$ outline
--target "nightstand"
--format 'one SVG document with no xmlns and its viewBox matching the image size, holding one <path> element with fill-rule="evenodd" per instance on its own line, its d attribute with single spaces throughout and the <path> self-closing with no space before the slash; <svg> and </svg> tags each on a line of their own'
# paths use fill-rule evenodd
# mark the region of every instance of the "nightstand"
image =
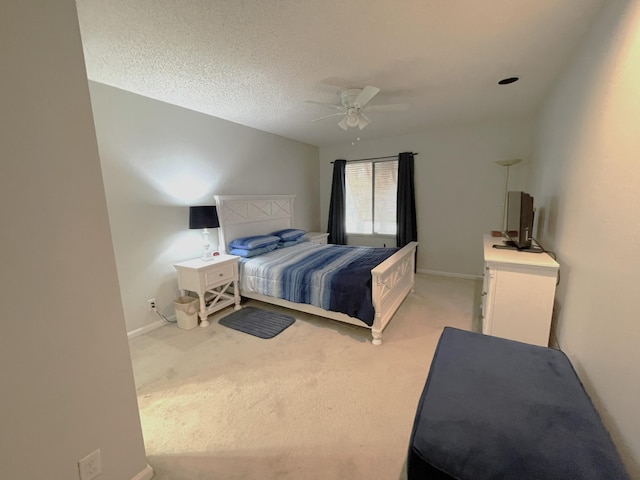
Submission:
<svg viewBox="0 0 640 480">
<path fill-rule="evenodd" d="M 238 256 L 228 255 L 218 255 L 211 261 L 204 261 L 200 259 L 190 260 L 173 265 L 177 269 L 178 286 L 183 296 L 188 290 L 197 293 L 199 298 L 200 304 L 199 316 L 201 321 L 200 326 L 205 327 L 209 325 L 207 317 L 213 313 L 235 303 L 235 310 L 240 310 L 240 300 L 238 282 Z"/>
<path fill-rule="evenodd" d="M 303 241 L 306 241 L 318 244 L 327 244 L 328 233 L 316 232 L 307 232 L 303 237 Z"/>
</svg>

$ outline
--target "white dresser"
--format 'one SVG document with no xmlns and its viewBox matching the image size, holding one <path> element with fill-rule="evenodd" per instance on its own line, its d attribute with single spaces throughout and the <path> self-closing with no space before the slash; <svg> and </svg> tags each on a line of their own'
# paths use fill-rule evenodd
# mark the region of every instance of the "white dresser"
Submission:
<svg viewBox="0 0 640 480">
<path fill-rule="evenodd" d="M 548 253 L 534 253 L 492 248 L 496 244 L 502 244 L 502 239 L 484 235 L 484 275 L 482 295 L 482 333 L 541 346 L 548 346 L 559 264 Z"/>
</svg>

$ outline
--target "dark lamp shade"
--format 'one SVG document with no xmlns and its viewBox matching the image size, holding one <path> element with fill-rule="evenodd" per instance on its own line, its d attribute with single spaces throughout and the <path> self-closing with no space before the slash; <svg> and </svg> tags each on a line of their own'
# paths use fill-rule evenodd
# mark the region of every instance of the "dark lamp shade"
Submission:
<svg viewBox="0 0 640 480">
<path fill-rule="evenodd" d="M 216 208 L 215 206 L 191 206 L 189 213 L 189 229 L 217 228 L 220 226 Z"/>
</svg>

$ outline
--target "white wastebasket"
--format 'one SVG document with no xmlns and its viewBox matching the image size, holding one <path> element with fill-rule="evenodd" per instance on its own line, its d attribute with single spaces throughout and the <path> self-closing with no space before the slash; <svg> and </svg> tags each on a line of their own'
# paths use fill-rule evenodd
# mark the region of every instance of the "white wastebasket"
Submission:
<svg viewBox="0 0 640 480">
<path fill-rule="evenodd" d="M 182 329 L 189 330 L 198 326 L 198 305 L 199 301 L 198 298 L 187 296 L 182 296 L 175 299 L 173 302 L 175 310 L 177 323 L 178 327 Z"/>
</svg>

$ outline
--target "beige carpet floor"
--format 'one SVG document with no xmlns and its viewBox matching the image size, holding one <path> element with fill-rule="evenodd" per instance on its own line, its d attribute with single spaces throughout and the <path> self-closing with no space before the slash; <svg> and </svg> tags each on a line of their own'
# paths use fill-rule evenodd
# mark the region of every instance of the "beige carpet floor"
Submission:
<svg viewBox="0 0 640 480">
<path fill-rule="evenodd" d="M 446 325 L 477 331 L 480 281 L 418 273 L 415 292 L 406 299 L 384 332 L 382 346 L 372 346 L 369 330 L 251 301 L 242 304 L 282 311 L 296 317 L 296 323 L 272 339 L 264 340 L 219 325 L 216 320 L 234 310 L 229 308 L 210 317 L 211 326 L 185 331 L 172 324 L 131 340 L 130 345 L 147 456 L 158 480 L 196 480 L 273 479 L 400 480 L 406 477 L 406 453 L 416 408 L 439 336 Z"/>
</svg>

